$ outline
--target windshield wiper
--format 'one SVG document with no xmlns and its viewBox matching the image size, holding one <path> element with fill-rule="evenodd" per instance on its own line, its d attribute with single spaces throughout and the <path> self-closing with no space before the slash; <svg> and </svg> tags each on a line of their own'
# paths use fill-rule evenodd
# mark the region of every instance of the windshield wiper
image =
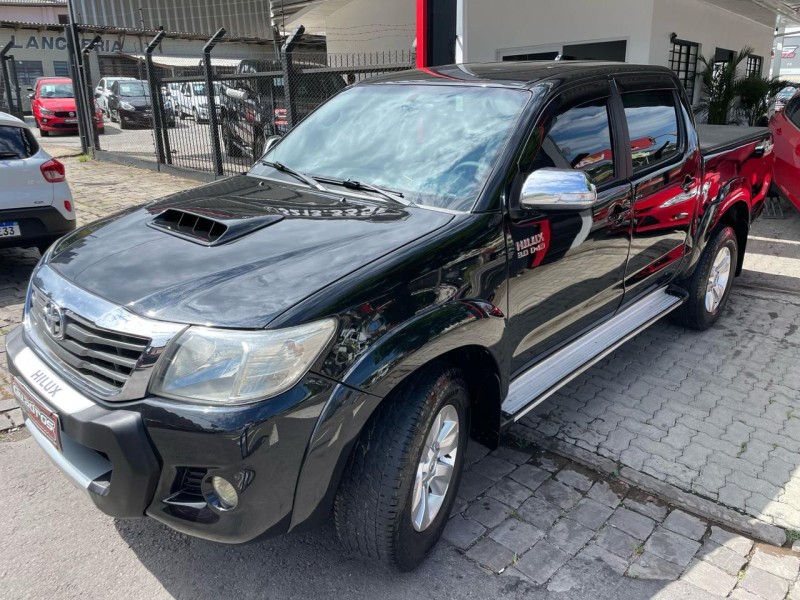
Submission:
<svg viewBox="0 0 800 600">
<path fill-rule="evenodd" d="M 316 189 L 327 192 L 330 191 L 322 185 L 318 180 L 310 176 L 300 172 L 279 162 L 260 161 L 260 163 L 292 176 L 299 180 Z"/>
<path fill-rule="evenodd" d="M 324 182 L 339 185 L 349 189 L 369 191 L 379 194 L 391 201 L 406 206 L 414 204 L 410 201 L 405 199 L 402 192 L 395 191 L 358 180 L 350 179 L 340 179 L 317 176 L 317 179 Z"/>
</svg>

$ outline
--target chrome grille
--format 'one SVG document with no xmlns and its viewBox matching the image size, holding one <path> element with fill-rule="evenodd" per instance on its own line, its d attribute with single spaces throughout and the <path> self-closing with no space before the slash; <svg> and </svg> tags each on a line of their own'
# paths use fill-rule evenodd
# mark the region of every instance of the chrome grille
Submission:
<svg viewBox="0 0 800 600">
<path fill-rule="evenodd" d="M 150 339 L 117 332 L 99 327 L 67 308 L 60 309 L 60 321 L 54 333 L 48 325 L 48 317 L 45 312 L 49 301 L 47 296 L 34 286 L 31 297 L 31 322 L 38 336 L 47 346 L 50 351 L 75 373 L 92 386 L 106 393 L 113 393 L 122 389 L 129 379 L 150 343 Z"/>
</svg>

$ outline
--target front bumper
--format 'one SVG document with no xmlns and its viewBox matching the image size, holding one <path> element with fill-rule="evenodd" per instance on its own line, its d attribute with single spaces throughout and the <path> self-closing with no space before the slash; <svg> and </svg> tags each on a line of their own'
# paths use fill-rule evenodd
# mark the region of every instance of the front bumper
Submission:
<svg viewBox="0 0 800 600">
<path fill-rule="evenodd" d="M 131 111 L 122 109 L 118 109 L 119 119 L 126 124 L 150 127 L 153 122 L 152 112 L 150 110 L 144 111 Z"/>
<path fill-rule="evenodd" d="M 299 384 L 282 395 L 260 403 L 239 407 L 215 407 L 186 405 L 151 396 L 139 401 L 112 403 L 91 398 L 60 378 L 58 371 L 34 350 L 22 325 L 6 337 L 9 371 L 58 415 L 61 426 L 62 451 L 57 450 L 31 422 L 26 423 L 40 446 L 73 483 L 85 491 L 98 508 L 114 517 L 150 516 L 184 533 L 222 542 L 243 543 L 265 535 L 275 535 L 286 532 L 291 524 L 295 490 L 305 454 L 319 416 L 337 383 L 310 373 Z M 235 484 L 239 497 L 239 505 L 231 511 L 218 510 L 205 500 L 209 479 L 216 474 Z M 59 389 L 56 397 L 45 396 L 34 375 L 44 372 Z M 187 480 L 200 483 L 187 487 Z"/>
<path fill-rule="evenodd" d="M 16 221 L 20 223 L 21 237 L 0 238 L 0 247 L 24 247 L 48 244 L 76 229 L 76 221 L 72 212 L 73 219 L 65 218 L 61 212 L 53 206 L 5 210 L 0 211 L 0 221 Z"/>
</svg>

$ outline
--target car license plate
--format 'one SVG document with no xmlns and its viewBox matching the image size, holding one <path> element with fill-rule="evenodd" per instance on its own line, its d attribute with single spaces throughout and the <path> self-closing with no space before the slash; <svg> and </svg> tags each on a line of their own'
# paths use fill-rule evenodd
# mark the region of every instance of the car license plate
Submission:
<svg viewBox="0 0 800 600">
<path fill-rule="evenodd" d="M 67 124 L 75 124 L 78 122 L 77 119 L 78 118 L 68 118 L 63 121 Z"/>
<path fill-rule="evenodd" d="M 5 222 L 0 222 L 0 238 L 7 237 L 16 237 L 21 236 L 21 230 L 18 222 L 14 221 L 7 221 Z"/>
<path fill-rule="evenodd" d="M 24 412 L 44 436 L 57 448 L 61 451 L 60 428 L 59 417 L 55 411 L 47 406 L 45 403 L 34 396 L 18 378 L 12 377 L 12 390 L 15 397 Z"/>
</svg>

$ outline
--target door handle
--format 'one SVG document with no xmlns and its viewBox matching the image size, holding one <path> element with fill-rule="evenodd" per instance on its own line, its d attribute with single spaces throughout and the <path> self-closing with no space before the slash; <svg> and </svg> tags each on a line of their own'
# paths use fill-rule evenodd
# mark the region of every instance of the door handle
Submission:
<svg viewBox="0 0 800 600">
<path fill-rule="evenodd" d="M 681 185 L 681 189 L 685 192 L 689 192 L 694 186 L 696 182 L 696 178 L 689 175 L 687 175 L 684 179 Z"/>
</svg>

